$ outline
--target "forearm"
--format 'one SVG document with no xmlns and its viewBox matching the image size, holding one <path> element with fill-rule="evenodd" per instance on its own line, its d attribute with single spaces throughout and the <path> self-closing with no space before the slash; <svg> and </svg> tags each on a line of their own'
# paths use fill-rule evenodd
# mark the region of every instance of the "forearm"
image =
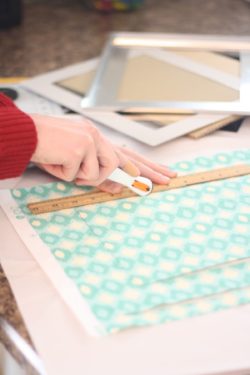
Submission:
<svg viewBox="0 0 250 375">
<path fill-rule="evenodd" d="M 18 109 L 9 99 L 2 95 L 0 95 L 0 179 L 16 177 L 22 174 L 27 166 L 36 147 L 37 141 L 36 129 L 32 120 L 30 117 Z"/>
</svg>

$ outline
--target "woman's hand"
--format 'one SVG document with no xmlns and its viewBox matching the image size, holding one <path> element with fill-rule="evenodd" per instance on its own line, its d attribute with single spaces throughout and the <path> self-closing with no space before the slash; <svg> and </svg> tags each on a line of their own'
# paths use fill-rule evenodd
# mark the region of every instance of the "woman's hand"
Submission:
<svg viewBox="0 0 250 375">
<path fill-rule="evenodd" d="M 128 163 L 124 165 L 122 169 L 132 176 L 136 176 L 141 175 L 150 179 L 153 183 L 160 184 L 168 184 L 170 179 L 171 178 L 176 177 L 177 173 L 166 167 L 158 164 L 151 161 L 139 154 L 127 148 L 118 146 L 114 146 L 115 152 L 130 160 Z M 113 193 L 119 193 L 122 189 L 122 185 L 107 180 L 97 187 L 101 190 Z M 77 184 L 81 184 L 81 180 L 76 180 Z"/>
<path fill-rule="evenodd" d="M 65 181 L 75 181 L 76 184 L 83 185 L 98 186 L 100 189 L 114 193 L 120 191 L 121 186 L 106 179 L 117 166 L 135 176 L 140 174 L 151 179 L 154 183 L 163 184 L 168 183 L 170 177 L 174 177 L 175 173 L 166 168 L 153 163 L 132 151 L 121 147 L 115 146 L 106 138 L 101 133 L 89 120 L 85 119 L 81 121 L 41 115 L 31 115 L 37 131 L 38 141 L 37 147 L 33 155 L 31 160 L 36 163 L 43 169 L 49 173 Z"/>
</svg>

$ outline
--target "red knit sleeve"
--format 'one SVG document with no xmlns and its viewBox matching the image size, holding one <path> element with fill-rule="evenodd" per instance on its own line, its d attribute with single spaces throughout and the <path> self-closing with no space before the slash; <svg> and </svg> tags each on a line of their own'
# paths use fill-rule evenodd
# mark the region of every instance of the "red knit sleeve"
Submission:
<svg viewBox="0 0 250 375">
<path fill-rule="evenodd" d="M 16 177 L 22 174 L 30 160 L 31 157 L 35 150 L 37 143 L 37 136 L 34 124 L 31 118 L 16 107 L 13 102 L 4 95 L 0 94 L 0 179 Z"/>
</svg>

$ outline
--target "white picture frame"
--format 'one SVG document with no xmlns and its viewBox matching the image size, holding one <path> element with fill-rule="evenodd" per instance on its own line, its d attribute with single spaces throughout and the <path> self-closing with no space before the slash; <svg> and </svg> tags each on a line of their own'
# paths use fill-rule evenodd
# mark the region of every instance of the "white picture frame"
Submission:
<svg viewBox="0 0 250 375">
<path fill-rule="evenodd" d="M 250 37 L 242 36 L 217 36 L 213 35 L 173 34 L 143 33 L 124 32 L 111 34 L 106 44 L 99 62 L 95 77 L 89 90 L 82 100 L 81 104 L 83 108 L 98 108 L 106 110 L 130 111 L 138 113 L 148 111 L 153 113 L 158 112 L 172 113 L 181 111 L 183 113 L 196 113 L 198 112 L 249 115 L 250 111 L 249 99 L 250 95 Z M 202 100 L 198 101 L 188 100 L 146 100 L 142 98 L 135 100 L 120 100 L 117 95 L 120 85 L 125 67 L 130 55 L 131 51 L 154 51 L 155 57 L 163 59 L 168 63 L 227 86 L 239 91 L 239 98 L 236 100 L 224 100 L 214 101 Z M 203 62 L 195 62 L 190 59 L 178 56 L 175 52 L 187 52 L 189 51 L 206 51 L 220 53 L 226 53 L 239 56 L 240 72 L 240 77 L 235 77 Z"/>
<path fill-rule="evenodd" d="M 22 86 L 31 91 L 47 98 L 88 118 L 98 124 L 99 123 L 144 143 L 151 146 L 157 146 L 161 144 L 223 119 L 228 117 L 228 114 L 195 114 L 187 116 L 182 116 L 185 118 L 173 122 L 165 126 L 152 127 L 145 123 L 132 120 L 114 111 L 95 108 L 82 108 L 81 101 L 81 96 L 58 85 L 58 83 L 72 77 L 87 74 L 97 68 L 99 59 L 95 58 L 81 63 L 76 64 L 60 69 L 43 74 L 22 82 Z M 163 51 L 150 51 L 136 51 L 135 55 L 143 54 L 147 53 L 151 56 L 157 56 L 164 59 Z M 233 81 L 232 85 L 236 84 Z"/>
</svg>

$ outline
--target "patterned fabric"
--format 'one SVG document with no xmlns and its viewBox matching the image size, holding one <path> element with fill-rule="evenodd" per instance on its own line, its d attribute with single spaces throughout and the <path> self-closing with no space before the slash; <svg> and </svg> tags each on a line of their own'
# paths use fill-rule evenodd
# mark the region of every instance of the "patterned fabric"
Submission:
<svg viewBox="0 0 250 375">
<path fill-rule="evenodd" d="M 146 197 L 137 197 L 34 216 L 29 213 L 26 204 L 35 201 L 77 194 L 90 188 L 80 188 L 68 183 L 55 183 L 24 189 L 13 190 L 11 194 L 21 209 L 15 216 L 20 220 L 27 219 L 49 251 L 64 270 L 65 274 L 77 287 L 83 299 L 88 303 L 94 316 L 101 322 L 105 332 L 113 332 L 129 326 L 155 324 L 190 317 L 249 302 L 250 298 L 250 175 L 241 177 L 196 185 L 175 190 L 152 194 Z M 243 150 L 230 153 L 222 153 L 209 157 L 199 157 L 191 161 L 180 162 L 170 167 L 182 174 L 187 174 L 237 164 L 250 164 L 250 150 Z"/>
</svg>

